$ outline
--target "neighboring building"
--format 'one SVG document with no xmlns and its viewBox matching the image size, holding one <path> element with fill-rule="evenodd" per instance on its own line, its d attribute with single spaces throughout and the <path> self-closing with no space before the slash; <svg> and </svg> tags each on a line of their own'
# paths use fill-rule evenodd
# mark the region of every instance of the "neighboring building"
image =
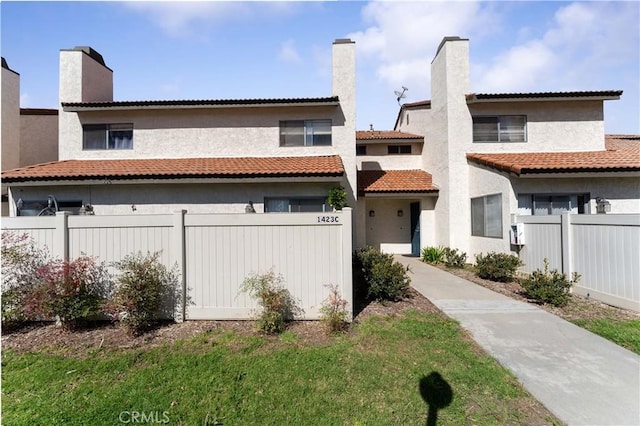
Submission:
<svg viewBox="0 0 640 426">
<path fill-rule="evenodd" d="M 78 211 L 89 204 L 95 214 L 166 213 L 181 209 L 194 213 L 243 213 L 250 202 L 257 212 L 328 211 L 327 194 L 332 187 L 342 185 L 347 191 L 349 205 L 355 205 L 355 46 L 350 40 L 336 40 L 333 45 L 333 83 L 331 96 L 321 98 L 146 101 L 113 101 L 113 71 L 107 67 L 101 55 L 89 47 L 61 50 L 60 57 L 59 161 L 10 171 L 3 173 L 3 181 L 10 189 L 12 215 L 37 214 L 52 195 L 61 210 Z"/>
<path fill-rule="evenodd" d="M 470 94 L 468 40 L 447 36 L 439 47 L 431 69 L 431 100 L 402 105 L 395 126 L 396 132 L 424 135 L 420 167 L 432 175 L 432 181 L 440 189 L 434 203 L 423 203 L 421 228 L 433 233 L 424 237 L 421 245 L 442 245 L 460 249 L 472 255 L 493 250 L 507 252 L 513 248 L 509 242 L 510 214 L 557 214 L 564 211 L 591 215 L 608 204 L 611 213 L 640 213 L 640 136 L 604 136 L 603 101 L 620 99 L 621 90 L 581 92 L 483 94 Z M 410 160 L 407 168 L 415 168 L 415 160 Z"/>
<path fill-rule="evenodd" d="M 326 195 L 333 186 L 342 185 L 347 191 L 349 205 L 354 206 L 355 246 L 376 246 L 387 252 L 419 254 L 421 246 L 440 245 L 461 249 L 471 256 L 486 251 L 510 251 L 509 230 L 512 214 L 555 214 L 562 211 L 593 214 L 607 205 L 611 213 L 640 213 L 640 136 L 604 136 L 603 101 L 619 99 L 622 91 L 489 94 L 470 94 L 468 40 L 447 36 L 440 45 L 431 66 L 431 100 L 402 105 L 393 131 L 355 130 L 355 44 L 349 40 L 336 40 L 333 46 L 332 94 L 322 98 L 146 101 L 113 101 L 113 75 L 100 54 L 85 46 L 60 52 L 59 161 L 3 172 L 3 183 L 10 187 L 11 215 L 37 214 L 53 194 L 60 208 L 78 212 L 82 206 L 91 205 L 95 214 L 166 213 L 185 208 L 192 213 L 243 213 L 250 202 L 256 212 L 327 211 Z"/>
<path fill-rule="evenodd" d="M 20 108 L 20 74 L 10 69 L 5 58 L 2 58 L 2 97 L 1 136 L 0 140 L 2 161 L 2 172 L 26 166 L 58 160 L 58 110 L 51 109 Z M 3 184 L 2 191 L 2 216 L 7 216 L 9 212 L 7 190 Z"/>
</svg>

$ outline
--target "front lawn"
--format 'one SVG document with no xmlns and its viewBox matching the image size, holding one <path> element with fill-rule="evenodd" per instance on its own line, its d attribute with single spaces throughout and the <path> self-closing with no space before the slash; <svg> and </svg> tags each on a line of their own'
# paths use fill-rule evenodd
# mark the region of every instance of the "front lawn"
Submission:
<svg viewBox="0 0 640 426">
<path fill-rule="evenodd" d="M 431 402 L 430 423 L 437 417 L 438 424 L 535 425 L 559 423 L 543 406 L 524 391 L 514 377 L 478 348 L 456 323 L 440 314 L 409 309 L 396 315 L 374 315 L 364 319 L 346 334 L 310 343 L 291 330 L 276 338 L 220 328 L 160 346 L 129 349 L 95 346 L 69 353 L 55 348 L 23 351 L 18 348 L 4 349 L 2 356 L 2 379 L 3 423 L 15 425 L 40 424 L 65 424 L 74 425 L 134 423 L 133 418 L 158 423 L 194 425 L 212 424 L 346 424 L 351 425 L 426 424 Z"/>
<path fill-rule="evenodd" d="M 603 318 L 587 319 L 576 319 L 572 320 L 573 323 L 605 338 L 640 355 L 640 320 L 628 320 L 604 317 Z"/>
</svg>

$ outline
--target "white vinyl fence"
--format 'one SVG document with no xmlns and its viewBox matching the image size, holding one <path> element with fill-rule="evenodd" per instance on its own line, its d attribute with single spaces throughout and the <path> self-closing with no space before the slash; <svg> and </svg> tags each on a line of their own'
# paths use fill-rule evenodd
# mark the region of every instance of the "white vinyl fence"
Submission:
<svg viewBox="0 0 640 426">
<path fill-rule="evenodd" d="M 561 215 L 545 216 L 514 216 L 515 223 L 524 223 L 524 245 L 520 248 L 519 256 L 525 264 L 524 269 L 528 273 L 536 269 L 543 269 L 543 262 L 546 257 L 549 261 L 550 268 L 565 272 L 569 278 L 574 271 L 582 276 L 573 292 L 594 298 L 608 304 L 640 312 L 640 214 L 577 215 L 566 213 Z"/>
<path fill-rule="evenodd" d="M 283 277 L 285 286 L 304 309 L 304 319 L 319 319 L 319 307 L 329 294 L 328 285 L 337 285 L 343 298 L 353 307 L 351 266 L 352 258 L 352 210 L 346 207 L 343 211 L 330 213 L 255 214 L 187 214 L 183 211 L 167 215 L 89 216 L 70 216 L 64 211 L 53 217 L 19 217 L 2 219 L 2 230 L 28 234 L 38 246 L 47 248 L 52 257 L 75 258 L 83 254 L 97 257 L 99 261 L 113 262 L 121 260 L 126 255 L 138 252 L 161 252 L 161 261 L 168 267 L 178 266 L 186 308 L 177 314 L 178 319 L 249 319 L 255 312 L 256 302 L 240 291 L 244 279 L 251 274 L 262 274 L 272 270 Z"/>
</svg>

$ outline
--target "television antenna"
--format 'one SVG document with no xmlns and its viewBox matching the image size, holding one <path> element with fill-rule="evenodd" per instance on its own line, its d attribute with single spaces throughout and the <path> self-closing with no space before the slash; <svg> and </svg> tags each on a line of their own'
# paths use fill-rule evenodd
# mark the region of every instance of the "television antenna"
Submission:
<svg viewBox="0 0 640 426">
<path fill-rule="evenodd" d="M 405 92 L 409 89 L 404 86 L 402 86 L 402 91 L 394 91 L 394 92 L 397 97 L 397 101 L 399 105 L 400 104 L 400 100 L 406 98 L 406 94 Z"/>
</svg>

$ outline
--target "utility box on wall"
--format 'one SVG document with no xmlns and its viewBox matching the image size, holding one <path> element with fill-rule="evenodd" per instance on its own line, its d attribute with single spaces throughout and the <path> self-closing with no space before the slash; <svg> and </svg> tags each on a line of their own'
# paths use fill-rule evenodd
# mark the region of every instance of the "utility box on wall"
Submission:
<svg viewBox="0 0 640 426">
<path fill-rule="evenodd" d="M 511 225 L 510 230 L 510 241 L 511 245 L 525 245 L 524 228 L 524 223 L 517 223 Z"/>
</svg>

